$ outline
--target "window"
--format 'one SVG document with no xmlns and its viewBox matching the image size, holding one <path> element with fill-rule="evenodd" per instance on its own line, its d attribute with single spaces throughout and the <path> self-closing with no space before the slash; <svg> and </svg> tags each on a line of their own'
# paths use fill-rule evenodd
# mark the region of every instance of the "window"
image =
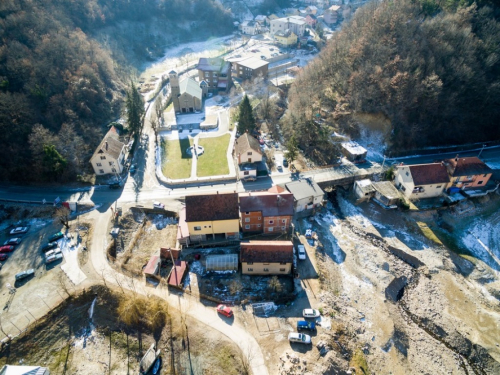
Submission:
<svg viewBox="0 0 500 375">
<path fill-rule="evenodd" d="M 269 224 L 274 224 L 274 220 L 269 220 Z"/>
<path fill-rule="evenodd" d="M 409 172 L 406 172 L 406 176 L 409 176 Z"/>
<path fill-rule="evenodd" d="M 113 164 L 112 160 L 111 162 L 110 160 L 109 165 L 112 166 Z"/>
<path fill-rule="evenodd" d="M 435 187 L 438 189 L 442 187 L 443 186 L 439 185 Z"/>
<path fill-rule="evenodd" d="M 252 152 L 248 152 L 247 155 L 252 155 Z"/>
<path fill-rule="evenodd" d="M 102 169 L 100 169 L 99 172 L 100 174 L 104 174 L 104 170 Z"/>
<path fill-rule="evenodd" d="M 250 225 L 245 225 L 245 229 L 250 229 Z"/>
<path fill-rule="evenodd" d="M 249 212 L 245 212 L 245 215 L 249 215 L 250 213 Z"/>
<path fill-rule="evenodd" d="M 261 224 L 258 224 L 257 227 L 260 228 L 261 226 Z"/>
<path fill-rule="evenodd" d="M 402 191 L 406 191 L 406 187 L 402 185 L 401 188 Z"/>
<path fill-rule="evenodd" d="M 286 269 L 284 268 L 280 268 L 280 272 L 285 272 Z"/>
<path fill-rule="evenodd" d="M 250 218 L 245 218 L 245 222 L 250 222 Z"/>
<path fill-rule="evenodd" d="M 248 271 L 252 272 L 253 270 L 253 268 L 248 268 Z"/>
<path fill-rule="evenodd" d="M 100 167 L 103 165 L 100 163 L 96 163 L 96 166 Z"/>
<path fill-rule="evenodd" d="M 244 174 L 245 176 L 249 175 L 250 172 L 248 171 L 244 171 Z"/>
<path fill-rule="evenodd" d="M 481 181 L 480 181 L 476 184 L 481 185 L 483 184 L 483 183 L 482 179 Z"/>
<path fill-rule="evenodd" d="M 253 265 L 253 262 L 247 262 L 247 265 Z"/>
<path fill-rule="evenodd" d="M 286 265 L 286 262 L 280 262 L 280 265 Z"/>
<path fill-rule="evenodd" d="M 270 232 L 272 232 L 274 228 L 273 227 L 269 227 L 268 230 Z"/>
<path fill-rule="evenodd" d="M 112 168 L 112 172 L 115 173 L 116 173 L 116 169 L 114 168 Z"/>
<path fill-rule="evenodd" d="M 201 230 L 201 226 L 195 226 L 194 229 L 196 231 L 200 231 Z"/>
<path fill-rule="evenodd" d="M 104 156 L 100 156 L 100 157 L 101 160 L 105 160 L 107 158 Z"/>
<path fill-rule="evenodd" d="M 269 272 L 269 269 L 268 268 L 264 268 L 263 271 L 265 272 Z"/>
<path fill-rule="evenodd" d="M 286 223 L 286 219 L 282 219 L 282 223 Z"/>
<path fill-rule="evenodd" d="M 258 217 L 258 220 L 261 220 L 261 217 Z"/>
<path fill-rule="evenodd" d="M 287 229 L 285 228 L 287 227 L 283 226 L 280 228 L 284 231 Z"/>
</svg>

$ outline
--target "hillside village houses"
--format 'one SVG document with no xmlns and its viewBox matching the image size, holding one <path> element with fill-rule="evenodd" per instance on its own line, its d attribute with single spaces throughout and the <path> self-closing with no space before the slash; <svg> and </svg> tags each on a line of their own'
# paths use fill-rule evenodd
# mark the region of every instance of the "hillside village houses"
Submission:
<svg viewBox="0 0 500 375">
<path fill-rule="evenodd" d="M 275 34 L 279 31 L 283 32 L 289 30 L 299 37 L 303 37 L 306 27 L 306 23 L 304 17 L 298 16 L 289 16 L 281 18 L 270 21 L 270 31 L 271 35 Z"/>
<path fill-rule="evenodd" d="M 277 43 L 281 46 L 286 47 L 290 47 L 296 45 L 298 40 L 297 35 L 295 35 L 290 29 L 283 31 L 279 31 L 274 34 L 274 38 Z"/>
<path fill-rule="evenodd" d="M 326 9 L 323 15 L 324 22 L 328 25 L 333 25 L 337 23 L 340 20 L 341 16 L 341 7 L 338 5 L 333 5 Z"/>
<path fill-rule="evenodd" d="M 239 169 L 239 178 L 242 179 L 249 177 L 256 177 L 258 168 L 257 164 L 262 162 L 263 158 L 263 153 L 257 140 L 252 136 L 247 133 L 245 133 L 235 140 L 234 153 Z"/>
<path fill-rule="evenodd" d="M 240 24 L 240 28 L 243 34 L 250 35 L 255 35 L 259 34 L 263 31 L 260 23 L 255 21 L 245 21 Z"/>
<path fill-rule="evenodd" d="M 112 125 L 106 134 L 94 153 L 90 160 L 93 168 L 96 175 L 119 174 L 123 171 L 125 160 L 126 151 L 127 151 L 126 145 L 119 140 L 119 135 L 117 129 Z"/>
<path fill-rule="evenodd" d="M 440 163 L 433 163 L 431 164 L 409 165 L 401 165 L 396 167 L 394 183 L 399 190 L 410 200 L 426 198 L 440 197 L 445 190 L 449 182 L 449 178 L 446 167 Z"/>
<path fill-rule="evenodd" d="M 315 28 L 317 24 L 317 17 L 315 15 L 309 14 L 305 17 L 305 21 L 311 28 Z"/>
</svg>

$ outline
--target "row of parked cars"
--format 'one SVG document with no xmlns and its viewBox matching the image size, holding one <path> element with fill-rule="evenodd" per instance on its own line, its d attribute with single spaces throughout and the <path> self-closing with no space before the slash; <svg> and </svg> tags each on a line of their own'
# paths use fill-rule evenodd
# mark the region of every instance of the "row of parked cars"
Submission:
<svg viewBox="0 0 500 375">
<path fill-rule="evenodd" d="M 316 332 L 316 324 L 315 320 L 320 317 L 320 312 L 316 309 L 303 309 L 303 317 L 307 319 L 314 319 L 313 321 L 307 320 L 302 320 L 297 322 L 297 331 L 306 330 L 312 332 Z M 291 332 L 288 336 L 289 341 L 295 343 L 307 344 L 311 344 L 311 336 L 303 333 L 295 332 Z"/>
</svg>

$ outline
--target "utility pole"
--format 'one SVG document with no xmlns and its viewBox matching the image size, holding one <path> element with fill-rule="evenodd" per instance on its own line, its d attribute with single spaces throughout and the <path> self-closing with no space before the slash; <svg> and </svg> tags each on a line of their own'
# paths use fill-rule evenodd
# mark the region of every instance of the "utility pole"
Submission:
<svg viewBox="0 0 500 375">
<path fill-rule="evenodd" d="M 483 145 L 479 153 L 478 158 L 479 158 L 483 150 L 486 146 L 486 144 L 483 144 Z"/>
</svg>

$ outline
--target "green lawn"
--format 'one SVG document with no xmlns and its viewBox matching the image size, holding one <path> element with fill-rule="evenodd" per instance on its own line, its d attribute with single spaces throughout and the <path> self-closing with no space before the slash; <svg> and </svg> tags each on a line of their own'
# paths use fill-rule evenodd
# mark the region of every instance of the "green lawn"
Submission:
<svg viewBox="0 0 500 375">
<path fill-rule="evenodd" d="M 204 147 L 204 154 L 198 158 L 197 171 L 197 176 L 200 177 L 220 175 L 225 175 L 229 173 L 228 161 L 226 155 L 229 144 L 230 135 L 228 134 L 215 138 L 199 139 L 199 145 Z"/>
<path fill-rule="evenodd" d="M 162 148 L 162 154 L 163 158 L 162 163 L 162 171 L 164 176 L 173 179 L 178 179 L 189 178 L 191 174 L 192 158 L 185 152 L 193 143 L 192 139 L 184 138 L 177 140 L 162 140 L 161 144 Z"/>
</svg>

